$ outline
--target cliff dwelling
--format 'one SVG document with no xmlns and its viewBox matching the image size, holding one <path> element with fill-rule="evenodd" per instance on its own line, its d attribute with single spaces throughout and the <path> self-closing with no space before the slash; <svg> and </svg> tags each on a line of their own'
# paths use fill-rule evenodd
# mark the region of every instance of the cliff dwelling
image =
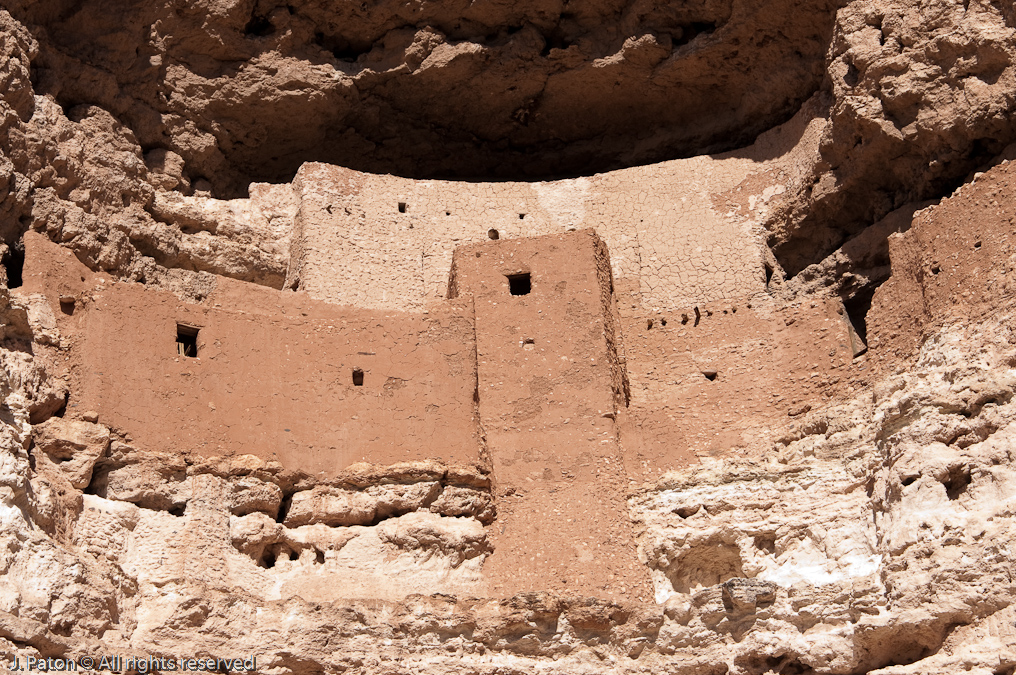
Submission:
<svg viewBox="0 0 1016 675">
<path fill-rule="evenodd" d="M 9 1 L 0 17 L 0 672 L 258 672 L 268 675 L 573 674 L 778 675 L 1013 675 L 1016 661 L 1016 590 L 1013 586 L 1016 410 L 1016 14 L 1011 2 L 875 0 L 781 3 L 334 3 L 251 0 L 120 4 Z"/>
</svg>

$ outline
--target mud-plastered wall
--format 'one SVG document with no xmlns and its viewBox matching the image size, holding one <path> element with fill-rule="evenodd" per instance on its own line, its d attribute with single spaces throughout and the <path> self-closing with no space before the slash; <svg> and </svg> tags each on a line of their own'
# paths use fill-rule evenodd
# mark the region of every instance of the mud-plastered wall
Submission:
<svg viewBox="0 0 1016 675">
<path fill-rule="evenodd" d="M 827 403 L 833 396 L 853 393 L 866 383 L 869 370 L 864 357 L 855 359 L 849 320 L 839 299 L 817 299 L 786 306 L 764 296 L 706 303 L 671 312 L 645 314 L 623 321 L 630 402 L 620 425 L 627 471 L 633 479 L 653 480 L 673 466 L 705 456 L 767 450 L 772 440 L 759 435 L 759 420 L 768 420 L 773 427 L 784 425 Z"/>
<path fill-rule="evenodd" d="M 803 111 L 795 120 L 763 136 L 749 149 L 724 155 L 695 157 L 578 178 L 533 183 L 420 180 L 365 173 L 318 163 L 304 164 L 293 183 L 300 209 L 296 218 L 287 288 L 303 290 L 317 299 L 375 309 L 421 310 L 429 300 L 445 297 L 453 250 L 460 244 L 552 234 L 592 227 L 609 247 L 613 275 L 620 288 L 631 289 L 644 307 L 665 309 L 764 292 L 767 279 L 761 224 L 790 184 L 800 178 L 816 148 L 823 123 Z"/>
<path fill-rule="evenodd" d="M 251 454 L 311 473 L 333 473 L 355 462 L 390 463 L 427 457 L 465 463 L 477 462 L 480 444 L 474 397 L 476 385 L 472 308 L 468 301 L 435 306 L 426 314 L 407 314 L 340 307 L 224 278 L 204 304 L 183 303 L 171 294 L 94 275 L 69 254 L 41 236 L 28 233 L 25 291 L 46 293 L 70 351 L 71 410 L 90 410 L 149 450 L 176 453 L 194 451 L 206 455 Z"/>
<path fill-rule="evenodd" d="M 590 229 L 559 235 L 499 241 L 461 247 L 455 251 L 452 291 L 474 299 L 476 314 L 479 407 L 500 497 L 498 523 L 491 535 L 495 551 L 485 566 L 494 592 L 508 595 L 550 588 L 617 598 L 650 599 L 649 577 L 635 555 L 634 539 L 622 494 L 626 483 L 615 421 L 621 383 L 614 348 L 610 276 L 603 273 L 605 250 L 599 237 Z"/>
<path fill-rule="evenodd" d="M 871 342 L 878 349 L 880 368 L 886 373 L 899 363 L 913 358 L 924 340 L 944 325 L 980 320 L 998 306 L 1010 303 L 1016 294 L 1016 237 L 1014 233 L 1016 190 L 1013 185 L 1016 167 L 1012 162 L 1006 162 L 977 178 L 934 207 L 916 212 L 910 230 L 890 236 L 889 241 L 893 275 L 874 295 L 869 322 L 880 337 Z"/>
</svg>

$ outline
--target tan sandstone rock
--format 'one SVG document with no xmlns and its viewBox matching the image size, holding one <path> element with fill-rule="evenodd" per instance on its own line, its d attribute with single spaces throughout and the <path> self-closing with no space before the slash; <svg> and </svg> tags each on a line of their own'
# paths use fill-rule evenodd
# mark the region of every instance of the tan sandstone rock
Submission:
<svg viewBox="0 0 1016 675">
<path fill-rule="evenodd" d="M 103 426 L 87 422 L 54 418 L 33 427 L 33 437 L 36 448 L 58 464 L 60 470 L 75 488 L 82 489 L 88 486 L 95 464 L 108 450 L 110 442 L 110 431 Z"/>
</svg>

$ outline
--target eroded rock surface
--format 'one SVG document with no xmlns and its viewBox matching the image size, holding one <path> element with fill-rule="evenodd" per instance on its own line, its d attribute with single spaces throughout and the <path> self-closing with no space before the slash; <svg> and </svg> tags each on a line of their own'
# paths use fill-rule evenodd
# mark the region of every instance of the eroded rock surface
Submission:
<svg viewBox="0 0 1016 675">
<path fill-rule="evenodd" d="M 1016 660 L 1012 581 L 1016 366 L 1013 123 L 1014 12 L 1010 2 L 882 2 L 486 4 L 128 3 L 121 5 L 11 1 L 0 18 L 0 657 L 256 655 L 262 673 L 452 673 L 1011 674 Z M 165 411 L 199 416 L 205 439 L 168 427 L 143 433 Z M 434 176 L 517 179 L 498 183 L 412 180 Z M 133 370 L 144 382 L 126 393 L 113 379 Z M 246 400 L 240 423 L 217 416 Z M 140 346 L 88 361 L 112 344 Z M 299 360 L 304 387 L 287 386 Z M 368 445 L 384 462 L 359 462 Z"/>
<path fill-rule="evenodd" d="M 186 181 L 235 190 L 252 180 L 280 181 L 310 159 L 384 173 L 467 176 L 546 175 L 577 173 L 736 146 L 787 117 L 822 84 L 824 58 L 838 8 L 835 2 L 787 2 L 762 6 L 726 0 L 680 4 L 600 2 L 570 6 L 539 2 L 482 4 L 425 2 L 411 8 L 394 2 L 361 6 L 310 2 L 286 5 L 246 0 L 239 2 L 205 2 L 178 9 L 171 3 L 124 4 L 115 17 L 90 2 L 75 8 L 15 3 L 14 15 L 45 35 L 39 61 L 39 89 L 63 102 L 96 104 L 123 118 L 147 151 L 172 150 L 186 160 Z"/>
</svg>

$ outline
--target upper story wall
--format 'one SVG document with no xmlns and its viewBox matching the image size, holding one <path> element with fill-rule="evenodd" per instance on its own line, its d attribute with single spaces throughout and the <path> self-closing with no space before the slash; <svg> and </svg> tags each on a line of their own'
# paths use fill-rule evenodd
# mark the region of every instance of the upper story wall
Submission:
<svg viewBox="0 0 1016 675">
<path fill-rule="evenodd" d="M 206 455 L 253 454 L 309 473 L 337 471 L 359 461 L 385 464 L 429 457 L 460 464 L 478 462 L 480 442 L 475 400 L 476 378 L 472 304 L 465 300 L 433 307 L 425 315 L 346 308 L 233 280 L 220 279 L 217 289 L 201 304 L 184 303 L 173 295 L 130 283 L 119 283 L 89 271 L 68 252 L 34 232 L 26 234 L 25 292 L 45 292 L 69 349 L 71 409 L 97 411 L 102 421 L 147 449 L 171 452 L 196 452 Z M 177 344 L 178 324 L 197 328 L 197 358 L 180 355 Z M 58 302 L 60 297 L 75 298 L 73 305 Z M 362 384 L 353 376 L 362 371 Z"/>
<path fill-rule="evenodd" d="M 644 307 L 664 310 L 727 298 L 750 296 L 765 290 L 764 244 L 760 224 L 768 212 L 767 203 L 800 173 L 800 156 L 817 148 L 818 128 L 804 120 L 764 137 L 748 150 L 716 157 L 704 156 L 579 178 L 537 183 L 418 180 L 364 173 L 315 162 L 303 165 L 293 184 L 300 207 L 295 223 L 288 288 L 298 288 L 319 299 L 368 308 L 419 311 L 430 300 L 445 296 L 453 249 L 458 245 L 488 241 L 491 234 L 503 239 L 549 235 L 590 227 L 608 244 L 614 278 L 621 288 L 634 290 Z"/>
<path fill-rule="evenodd" d="M 580 452 L 590 435 L 599 442 L 605 429 L 612 433 L 615 408 L 624 405 L 624 376 L 615 351 L 615 314 L 606 248 L 593 231 L 585 230 L 561 235 L 481 243 L 456 249 L 450 289 L 453 296 L 472 296 L 475 309 L 480 411 L 492 452 L 519 453 L 512 460 L 521 464 L 536 450 L 562 456 L 570 451 Z"/>
</svg>

